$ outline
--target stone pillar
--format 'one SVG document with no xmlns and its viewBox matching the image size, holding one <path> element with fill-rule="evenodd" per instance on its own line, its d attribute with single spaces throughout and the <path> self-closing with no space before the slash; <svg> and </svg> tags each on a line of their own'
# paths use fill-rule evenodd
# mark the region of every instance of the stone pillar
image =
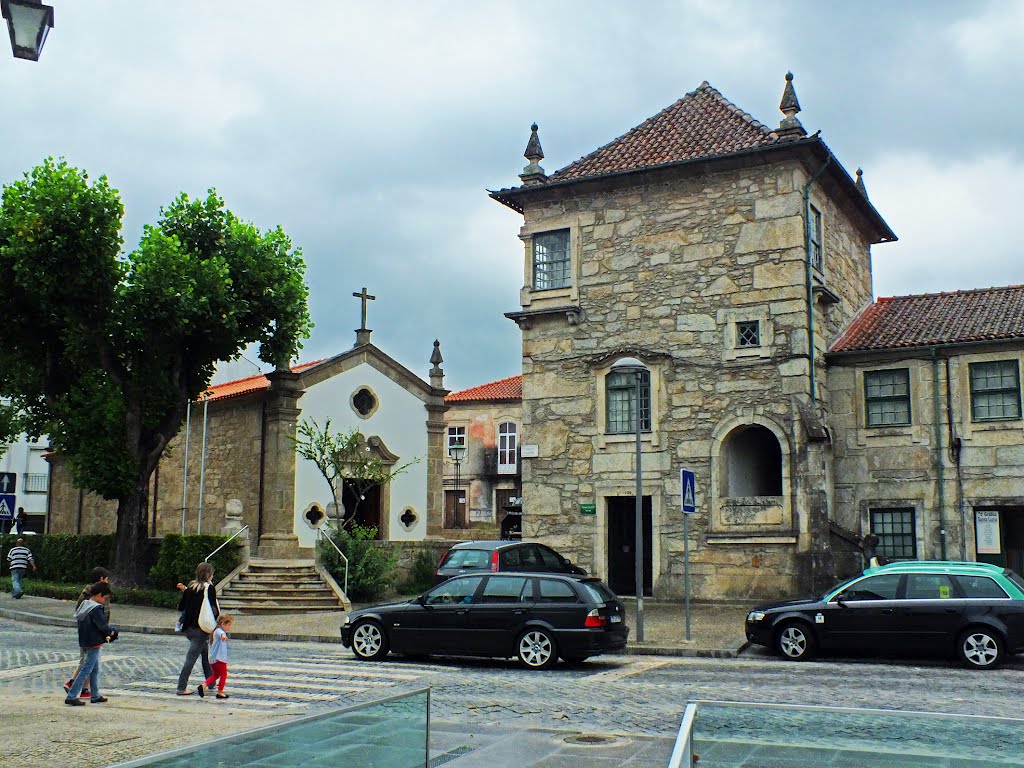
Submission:
<svg viewBox="0 0 1024 768">
<path fill-rule="evenodd" d="M 296 453 L 294 442 L 300 410 L 296 403 L 303 393 L 298 374 L 285 370 L 279 370 L 267 375 L 270 385 L 266 407 L 266 429 L 264 437 L 264 473 L 261 528 L 258 541 L 257 554 L 260 559 L 294 559 L 299 557 L 299 542 L 294 530 Z"/>
</svg>

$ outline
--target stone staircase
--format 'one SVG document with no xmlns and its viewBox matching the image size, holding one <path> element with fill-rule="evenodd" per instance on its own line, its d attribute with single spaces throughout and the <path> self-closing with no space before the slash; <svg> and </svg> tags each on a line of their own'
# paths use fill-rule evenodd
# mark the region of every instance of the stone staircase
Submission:
<svg viewBox="0 0 1024 768">
<path fill-rule="evenodd" d="M 349 600 L 331 577 L 311 560 L 250 560 L 221 583 L 216 589 L 221 610 L 249 614 L 324 611 L 338 611 L 350 608 Z"/>
</svg>

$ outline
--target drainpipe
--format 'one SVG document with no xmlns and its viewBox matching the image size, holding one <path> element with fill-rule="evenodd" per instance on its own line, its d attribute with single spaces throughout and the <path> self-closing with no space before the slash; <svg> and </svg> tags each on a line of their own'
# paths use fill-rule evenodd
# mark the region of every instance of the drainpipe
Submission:
<svg viewBox="0 0 1024 768">
<path fill-rule="evenodd" d="M 937 486 L 937 506 L 939 518 L 941 560 L 946 560 L 946 534 L 944 501 L 944 457 L 942 452 L 940 419 L 941 415 L 939 387 L 939 371 L 937 350 L 933 347 L 931 352 L 933 383 L 933 412 Z"/>
<path fill-rule="evenodd" d="M 957 507 L 960 519 L 961 532 L 960 543 L 960 559 L 967 560 L 966 527 L 966 517 L 964 503 L 962 468 L 961 463 L 962 441 L 956 436 L 954 428 L 954 417 L 952 405 L 950 363 L 950 359 L 947 355 L 945 359 L 946 389 L 946 405 L 950 459 L 954 462 L 956 473 L 957 499 Z"/>
<path fill-rule="evenodd" d="M 808 333 L 811 405 L 816 407 L 817 401 L 816 368 L 813 288 L 813 273 L 811 245 L 810 189 L 826 169 L 832 160 L 832 156 L 830 152 L 825 161 L 815 173 L 803 187 L 803 197 L 805 232 L 806 278 L 806 294 L 808 313 L 807 325 Z"/>
</svg>

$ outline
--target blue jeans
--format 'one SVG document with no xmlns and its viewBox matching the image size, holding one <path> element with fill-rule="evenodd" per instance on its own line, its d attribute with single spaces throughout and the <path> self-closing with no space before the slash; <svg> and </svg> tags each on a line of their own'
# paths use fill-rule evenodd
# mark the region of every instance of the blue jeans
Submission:
<svg viewBox="0 0 1024 768">
<path fill-rule="evenodd" d="M 191 627 L 184 632 L 190 643 L 183 667 L 180 673 L 177 685 L 177 691 L 182 692 L 187 689 L 188 681 L 197 659 L 201 657 L 204 679 L 213 675 L 208 655 L 209 651 L 209 635 L 198 627 Z"/>
<path fill-rule="evenodd" d="M 92 701 L 100 697 L 99 683 L 100 671 L 100 647 L 85 649 L 85 660 L 78 672 L 67 695 L 68 700 L 78 699 L 86 679 L 88 678 Z"/>
<path fill-rule="evenodd" d="M 23 594 L 23 590 L 21 582 L 26 570 L 22 568 L 18 568 L 11 571 L 12 577 L 12 597 L 17 598 Z"/>
</svg>

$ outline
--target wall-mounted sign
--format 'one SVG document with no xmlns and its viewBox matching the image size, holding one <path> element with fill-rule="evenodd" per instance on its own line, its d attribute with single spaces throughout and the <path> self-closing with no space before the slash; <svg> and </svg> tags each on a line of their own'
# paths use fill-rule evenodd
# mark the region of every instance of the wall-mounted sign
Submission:
<svg viewBox="0 0 1024 768">
<path fill-rule="evenodd" d="M 596 515 L 596 504 L 592 503 L 580 503 L 580 515 Z"/>
<path fill-rule="evenodd" d="M 975 510 L 976 554 L 1001 554 L 999 510 Z"/>
<path fill-rule="evenodd" d="M 522 444 L 520 450 L 521 458 L 534 458 L 539 456 L 539 446 L 535 444 Z"/>
</svg>

